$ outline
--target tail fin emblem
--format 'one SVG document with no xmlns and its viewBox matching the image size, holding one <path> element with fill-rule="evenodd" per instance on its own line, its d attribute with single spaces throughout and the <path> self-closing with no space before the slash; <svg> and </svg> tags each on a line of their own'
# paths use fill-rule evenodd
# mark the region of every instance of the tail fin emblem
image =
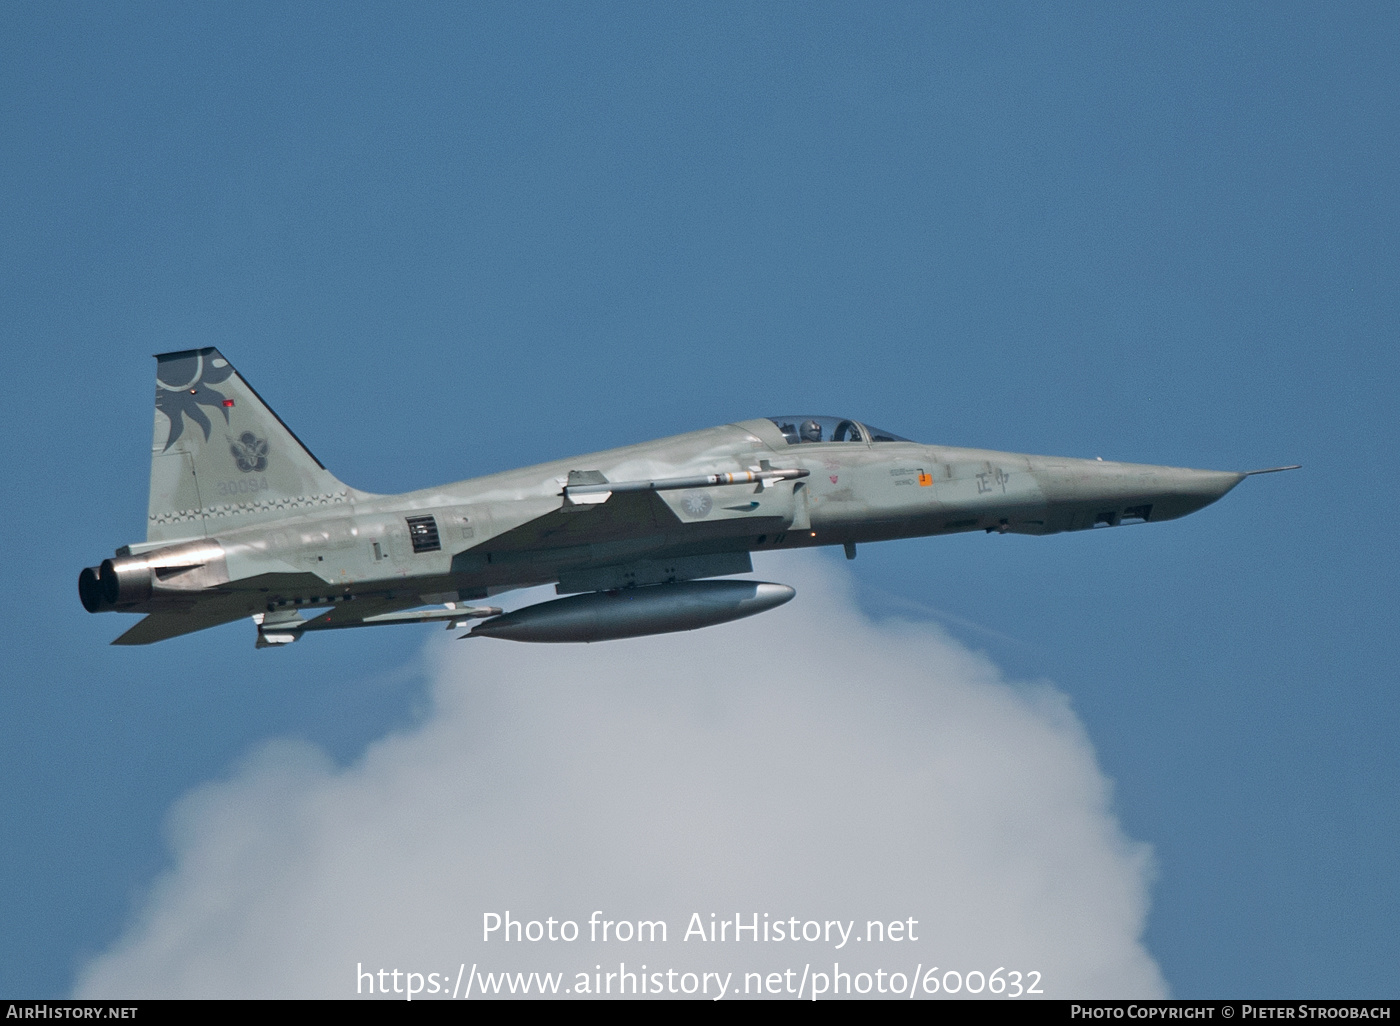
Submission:
<svg viewBox="0 0 1400 1026">
<path fill-rule="evenodd" d="M 240 471 L 248 473 L 265 471 L 268 465 L 267 455 L 269 447 L 267 440 L 258 438 L 251 432 L 243 432 L 237 440 L 230 440 L 230 451 L 234 458 Z"/>
</svg>

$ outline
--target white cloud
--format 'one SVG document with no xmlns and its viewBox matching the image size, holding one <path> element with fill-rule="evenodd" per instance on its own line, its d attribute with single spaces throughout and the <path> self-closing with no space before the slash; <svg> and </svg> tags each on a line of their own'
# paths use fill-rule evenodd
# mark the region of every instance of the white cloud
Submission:
<svg viewBox="0 0 1400 1026">
<path fill-rule="evenodd" d="M 746 971 L 875 971 L 1039 971 L 1048 996 L 1153 996 L 1167 989 L 1141 938 L 1148 907 L 1151 853 L 1124 837 L 1110 810 L 1110 788 L 1064 695 L 1048 685 L 1008 685 L 992 665 L 928 624 L 873 623 L 857 610 L 845 572 L 820 559 L 787 558 L 765 570 L 799 587 L 796 601 L 746 621 L 690 633 L 586 646 L 532 646 L 484 639 L 434 642 L 433 711 L 419 727 L 381 739 L 353 767 L 336 768 L 311 745 L 277 740 L 254 753 L 229 779 L 193 791 L 171 814 L 173 862 L 122 939 L 83 970 L 76 991 L 85 996 L 355 996 L 357 966 L 446 974 L 448 990 L 462 963 L 486 970 L 565 971 L 565 987 L 594 966 L 729 972 L 741 991 Z M 682 941 L 691 913 L 820 921 L 917 920 L 917 941 L 829 944 Z M 575 920 L 585 936 L 575 943 L 482 942 L 482 913 L 508 910 L 519 920 Z M 596 908 L 609 920 L 665 919 L 668 944 L 587 944 L 587 919 Z"/>
</svg>

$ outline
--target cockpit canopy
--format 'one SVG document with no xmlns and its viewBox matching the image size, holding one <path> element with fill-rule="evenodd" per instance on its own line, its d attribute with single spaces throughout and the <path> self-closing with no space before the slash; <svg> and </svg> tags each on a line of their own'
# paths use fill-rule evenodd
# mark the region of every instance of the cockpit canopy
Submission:
<svg viewBox="0 0 1400 1026">
<path fill-rule="evenodd" d="M 911 440 L 881 429 L 867 426 L 849 419 L 823 416 L 801 415 L 769 418 L 780 430 L 789 444 L 828 443 L 852 443 L 907 442 Z"/>
</svg>

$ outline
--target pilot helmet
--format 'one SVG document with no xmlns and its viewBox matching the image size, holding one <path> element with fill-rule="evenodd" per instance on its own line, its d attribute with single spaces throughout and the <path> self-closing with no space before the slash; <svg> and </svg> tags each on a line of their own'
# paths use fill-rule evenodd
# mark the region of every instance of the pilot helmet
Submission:
<svg viewBox="0 0 1400 1026">
<path fill-rule="evenodd" d="M 822 427 L 816 420 L 812 419 L 803 422 L 801 426 L 800 433 L 802 441 L 807 442 L 820 442 L 822 439 Z"/>
</svg>

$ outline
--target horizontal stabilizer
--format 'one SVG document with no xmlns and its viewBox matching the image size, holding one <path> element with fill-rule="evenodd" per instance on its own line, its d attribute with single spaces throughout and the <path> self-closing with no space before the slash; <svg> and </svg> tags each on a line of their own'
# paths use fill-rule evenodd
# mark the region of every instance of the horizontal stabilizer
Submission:
<svg viewBox="0 0 1400 1026">
<path fill-rule="evenodd" d="M 111 643 L 114 645 L 146 645 L 242 619 L 246 614 L 243 610 L 231 610 L 225 609 L 215 610 L 149 614 Z"/>
</svg>

